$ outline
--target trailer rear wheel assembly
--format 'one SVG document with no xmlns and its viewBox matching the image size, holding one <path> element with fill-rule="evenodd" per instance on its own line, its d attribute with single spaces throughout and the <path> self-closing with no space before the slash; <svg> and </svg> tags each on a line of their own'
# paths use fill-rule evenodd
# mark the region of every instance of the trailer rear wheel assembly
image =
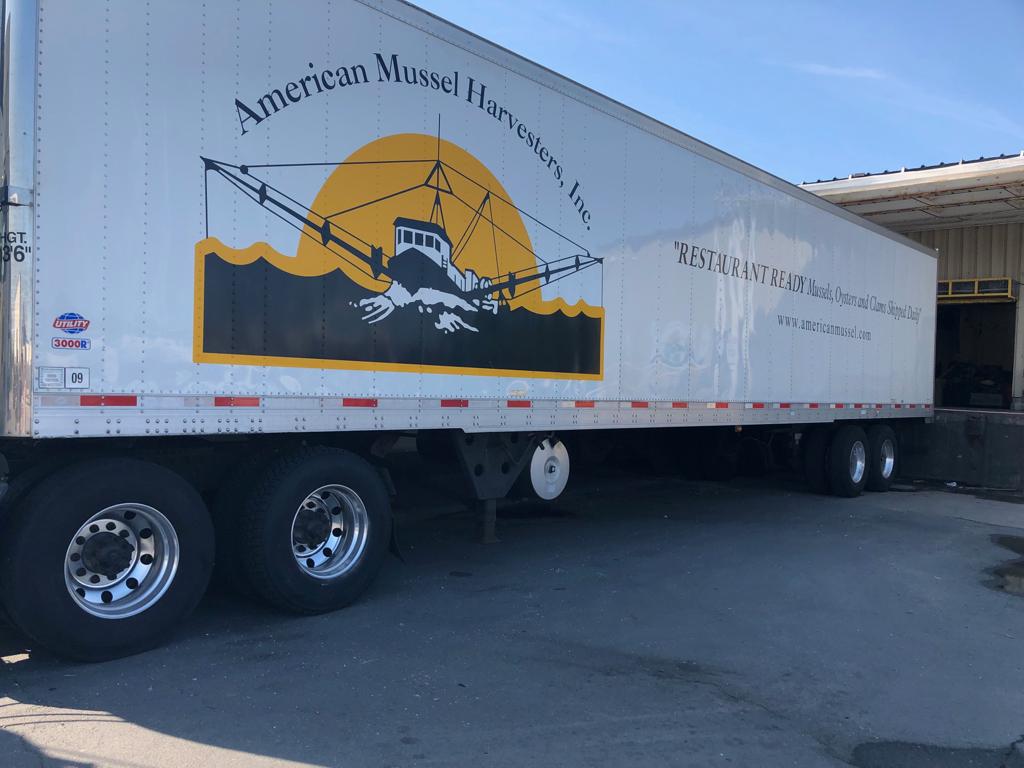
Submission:
<svg viewBox="0 0 1024 768">
<path fill-rule="evenodd" d="M 392 524 L 390 502 L 384 482 L 369 463 L 348 451 L 324 447 L 300 449 L 279 457 L 268 466 L 259 485 L 251 492 L 239 525 L 241 559 L 254 591 L 277 608 L 299 613 L 319 613 L 340 608 L 354 601 L 371 584 L 387 554 Z"/>
<path fill-rule="evenodd" d="M 213 562 L 213 530 L 203 500 L 182 477 L 158 465 L 131 459 L 102 459 L 85 462 L 55 473 L 33 488 L 14 512 L 10 535 L 0 555 L 0 581 L 5 605 L 14 624 L 41 645 L 66 656 L 86 660 L 101 660 L 139 652 L 161 643 L 199 601 L 207 585 Z"/>
<path fill-rule="evenodd" d="M 854 497 L 860 495 L 866 485 L 868 476 L 868 449 L 867 436 L 862 428 L 851 423 L 840 427 L 833 432 L 828 455 L 829 479 L 832 494 L 842 497 Z"/>
<path fill-rule="evenodd" d="M 886 424 L 877 424 L 870 427 L 867 432 L 867 439 L 869 466 L 866 486 L 868 490 L 882 492 L 889 490 L 897 474 L 899 465 L 899 449 L 897 437 L 892 427 Z"/>
</svg>

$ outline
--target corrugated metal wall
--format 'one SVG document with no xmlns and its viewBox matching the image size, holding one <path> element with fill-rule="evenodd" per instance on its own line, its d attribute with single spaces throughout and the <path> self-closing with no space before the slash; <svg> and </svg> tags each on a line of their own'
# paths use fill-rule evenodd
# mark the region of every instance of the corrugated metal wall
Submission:
<svg viewBox="0 0 1024 768">
<path fill-rule="evenodd" d="M 912 232 L 907 233 L 908 237 L 929 247 L 939 249 L 938 279 L 960 279 L 980 277 L 1009 277 L 1019 282 L 1024 282 L 1024 223 L 1005 224 Z"/>
</svg>

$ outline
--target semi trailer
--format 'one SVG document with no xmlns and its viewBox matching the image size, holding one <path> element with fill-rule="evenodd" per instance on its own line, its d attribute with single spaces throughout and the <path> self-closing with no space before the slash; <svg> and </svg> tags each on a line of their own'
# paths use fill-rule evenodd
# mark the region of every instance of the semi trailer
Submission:
<svg viewBox="0 0 1024 768">
<path fill-rule="evenodd" d="M 493 522 L 494 503 L 516 487 L 548 500 L 565 488 L 574 449 L 588 434 L 697 436 L 703 455 L 714 456 L 742 435 L 794 437 L 812 489 L 847 496 L 887 489 L 898 469 L 900 420 L 928 418 L 932 404 L 936 261 L 933 253 L 679 131 L 400 0 L 137 3 L 132 1 L 2 0 L 2 259 L 0 263 L 0 604 L 30 641 L 68 657 L 99 660 L 137 652 L 162 642 L 200 600 L 215 566 L 227 581 L 285 611 L 315 613 L 341 608 L 358 597 L 378 572 L 394 539 L 389 478 L 381 459 L 403 435 L 462 476 L 468 495 Z"/>
</svg>

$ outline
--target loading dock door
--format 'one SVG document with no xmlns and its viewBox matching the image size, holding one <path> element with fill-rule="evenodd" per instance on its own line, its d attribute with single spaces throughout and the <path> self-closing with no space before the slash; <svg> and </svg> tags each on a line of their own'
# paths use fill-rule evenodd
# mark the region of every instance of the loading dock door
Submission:
<svg viewBox="0 0 1024 768">
<path fill-rule="evenodd" d="M 1011 404 L 1017 301 L 1013 282 L 1008 279 L 969 279 L 939 282 L 936 345 L 936 375 L 935 404 L 944 407 L 1006 409 Z"/>
</svg>

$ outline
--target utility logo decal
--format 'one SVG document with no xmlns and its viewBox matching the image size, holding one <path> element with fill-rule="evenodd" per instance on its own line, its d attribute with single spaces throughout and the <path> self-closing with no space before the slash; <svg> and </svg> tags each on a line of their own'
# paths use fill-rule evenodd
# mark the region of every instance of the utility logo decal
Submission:
<svg viewBox="0 0 1024 768">
<path fill-rule="evenodd" d="M 80 334 L 89 328 L 90 321 L 78 313 L 70 312 L 66 312 L 54 319 L 53 324 L 54 328 L 62 331 L 67 334 Z"/>
<path fill-rule="evenodd" d="M 52 348 L 56 349 L 77 350 L 87 350 L 91 349 L 91 343 L 90 339 L 82 337 L 75 338 L 61 337 L 53 337 L 51 341 Z"/>
<path fill-rule="evenodd" d="M 465 149 L 438 136 L 400 133 L 370 142 L 341 162 L 245 165 L 204 158 L 208 236 L 196 245 L 196 309 L 195 360 L 205 362 L 589 379 L 602 377 L 602 260 L 562 232 L 517 205 L 489 169 Z M 289 239 L 280 234 L 282 222 L 295 230 Z"/>
</svg>

